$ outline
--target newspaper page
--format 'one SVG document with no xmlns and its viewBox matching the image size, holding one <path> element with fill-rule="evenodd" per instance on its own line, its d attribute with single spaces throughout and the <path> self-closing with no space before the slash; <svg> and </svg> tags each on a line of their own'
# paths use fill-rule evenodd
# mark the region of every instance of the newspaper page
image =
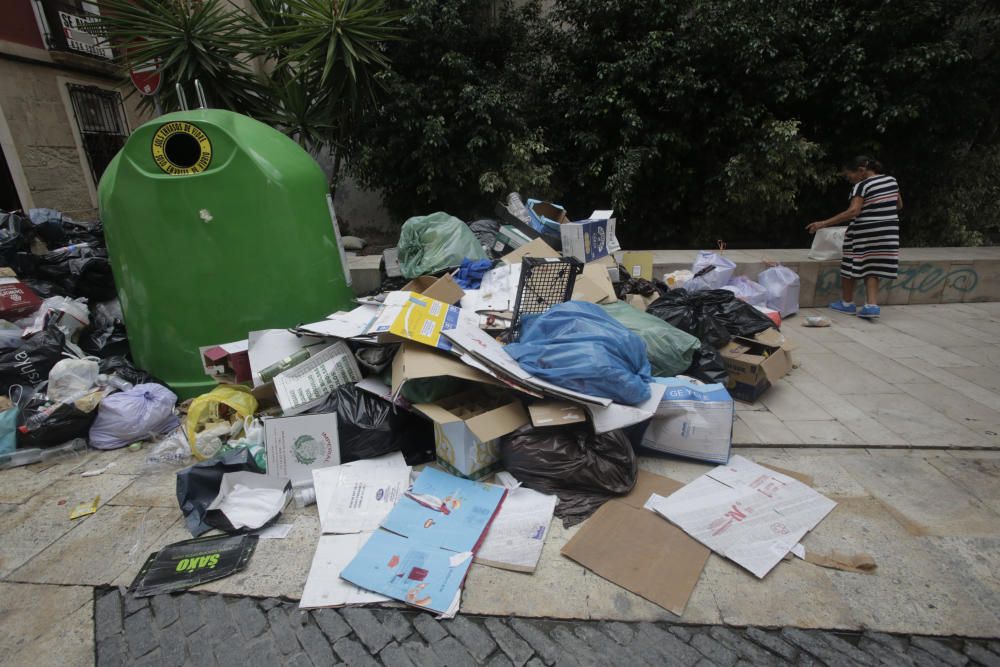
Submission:
<svg viewBox="0 0 1000 667">
<path fill-rule="evenodd" d="M 276 376 L 273 381 L 279 403 L 285 415 L 295 415 L 323 402 L 330 393 L 339 386 L 360 381 L 361 374 L 352 352 L 342 340 L 316 353 L 306 361 Z"/>
<path fill-rule="evenodd" d="M 645 505 L 682 529 L 705 546 L 737 563 L 762 578 L 790 552 L 807 533 L 835 507 L 836 503 L 795 479 L 758 465 L 740 456 L 733 456 L 727 465 L 717 467 L 665 498 L 654 493 Z"/>
</svg>

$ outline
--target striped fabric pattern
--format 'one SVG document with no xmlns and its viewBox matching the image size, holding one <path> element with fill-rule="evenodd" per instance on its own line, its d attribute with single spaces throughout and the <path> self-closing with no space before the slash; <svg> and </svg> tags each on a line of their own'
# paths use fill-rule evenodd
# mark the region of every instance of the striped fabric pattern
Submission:
<svg viewBox="0 0 1000 667">
<path fill-rule="evenodd" d="M 847 228 L 844 242 L 841 275 L 848 278 L 864 278 L 870 276 L 894 280 L 898 274 L 899 242 L 899 224 L 897 204 L 899 196 L 899 187 L 894 177 L 886 175 L 877 175 L 858 182 L 851 191 L 850 199 L 859 196 L 863 198 L 862 210 Z"/>
</svg>

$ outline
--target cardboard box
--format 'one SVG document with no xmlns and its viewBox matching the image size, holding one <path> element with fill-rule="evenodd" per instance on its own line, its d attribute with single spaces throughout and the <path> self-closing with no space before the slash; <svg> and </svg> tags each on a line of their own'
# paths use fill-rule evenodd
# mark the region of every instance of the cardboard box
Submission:
<svg viewBox="0 0 1000 667">
<path fill-rule="evenodd" d="M 493 247 L 494 252 L 501 254 L 506 254 L 531 242 L 532 240 L 528 235 L 522 232 L 512 225 L 502 225 L 496 236 Z"/>
<path fill-rule="evenodd" d="M 790 352 L 780 345 L 773 345 L 753 339 L 736 337 L 726 346 L 720 350 L 720 357 L 729 377 L 727 388 L 733 399 L 745 402 L 753 402 L 775 382 L 791 370 L 792 364 Z"/>
<path fill-rule="evenodd" d="M 464 363 L 455 357 L 415 343 L 405 342 L 400 347 L 393 360 L 391 385 L 393 397 L 398 395 L 406 381 L 419 379 L 445 376 L 498 386 L 504 386 L 498 381 L 486 374 Z"/>
<path fill-rule="evenodd" d="M 475 391 L 463 393 L 432 403 L 417 404 L 413 407 L 434 421 L 435 443 L 438 464 L 448 472 L 470 479 L 480 479 L 490 474 L 500 467 L 499 454 L 499 438 L 512 432 L 529 423 L 530 419 L 520 400 L 505 394 L 493 394 Z"/>
<path fill-rule="evenodd" d="M 566 222 L 560 226 L 560 236 L 562 243 L 562 251 L 564 256 L 571 256 L 583 262 L 588 263 L 609 255 L 611 251 L 609 250 L 610 239 L 615 238 L 615 219 L 590 219 L 574 222 Z"/>
<path fill-rule="evenodd" d="M 612 499 L 601 507 L 562 548 L 561 553 L 605 579 L 650 601 L 677 615 L 681 615 L 698 581 L 711 551 L 680 529 L 643 508 L 643 504 L 653 493 L 668 496 L 683 486 L 680 482 L 639 469 L 636 485 L 627 496 Z"/>
<path fill-rule="evenodd" d="M 638 279 L 652 280 L 653 272 L 653 254 L 650 252 L 626 252 L 622 254 L 621 264 L 625 267 L 631 277 Z"/>
<path fill-rule="evenodd" d="M 631 306 L 642 312 L 646 312 L 650 304 L 660 297 L 657 295 L 644 296 L 637 294 L 629 294 L 625 296 L 625 301 Z"/>
<path fill-rule="evenodd" d="M 530 199 L 525 203 L 529 214 L 529 225 L 537 232 L 547 236 L 559 237 L 561 225 L 570 221 L 564 208 L 557 204 Z"/>
<path fill-rule="evenodd" d="M 267 458 L 267 476 L 289 479 L 294 487 L 313 484 L 312 470 L 341 464 L 336 412 L 264 419 L 263 423 L 265 432 L 265 447 Z"/>
<path fill-rule="evenodd" d="M 417 293 L 423 296 L 451 305 L 458 303 L 465 294 L 455 281 L 451 275 L 447 274 L 438 279 L 432 276 L 419 276 L 408 283 L 400 290 Z"/>
<path fill-rule="evenodd" d="M 611 303 L 617 301 L 615 290 L 605 266 L 597 262 L 583 266 L 582 274 L 577 277 L 574 285 L 573 300 L 584 301 L 592 303 Z"/>
<path fill-rule="evenodd" d="M 252 379 L 252 374 L 248 349 L 248 340 L 225 344 L 201 347 L 199 350 L 206 375 L 220 381 L 236 384 L 249 383 Z"/>
</svg>

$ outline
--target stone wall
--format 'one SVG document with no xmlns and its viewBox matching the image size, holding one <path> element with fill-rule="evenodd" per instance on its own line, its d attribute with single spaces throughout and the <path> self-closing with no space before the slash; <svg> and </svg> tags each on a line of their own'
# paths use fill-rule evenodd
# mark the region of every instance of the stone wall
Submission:
<svg viewBox="0 0 1000 667">
<path fill-rule="evenodd" d="M 86 158 L 82 153 L 75 130 L 76 123 L 65 92 L 65 83 L 70 82 L 112 89 L 117 86 L 114 80 L 61 69 L 50 64 L 38 64 L 16 60 L 0 59 L 0 111 L 5 117 L 13 144 L 13 152 L 5 145 L 5 153 L 16 152 L 30 193 L 30 202 L 21 202 L 26 206 L 55 208 L 80 219 L 91 219 L 97 216 L 96 189 Z M 142 122 L 133 99 L 125 99 L 126 112 L 131 130 Z M 121 90 L 123 99 L 128 90 Z"/>
</svg>

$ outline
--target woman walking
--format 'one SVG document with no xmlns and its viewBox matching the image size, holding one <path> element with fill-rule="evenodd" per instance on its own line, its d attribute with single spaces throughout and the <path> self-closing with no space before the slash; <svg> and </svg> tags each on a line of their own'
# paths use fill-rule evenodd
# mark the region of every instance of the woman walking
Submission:
<svg viewBox="0 0 1000 667">
<path fill-rule="evenodd" d="M 859 156 L 843 168 L 843 175 L 853 185 L 850 195 L 848 209 L 828 219 L 810 223 L 806 228 L 811 234 L 822 228 L 850 221 L 845 235 L 841 268 L 842 288 L 842 299 L 830 304 L 831 309 L 869 319 L 880 317 L 880 308 L 877 302 L 879 279 L 894 280 L 898 274 L 899 240 L 899 225 L 898 212 L 902 207 L 902 198 L 895 178 L 881 173 L 882 167 L 878 160 L 865 156 Z M 866 302 L 859 310 L 854 303 L 855 283 L 859 278 L 864 280 L 866 291 Z"/>
</svg>

